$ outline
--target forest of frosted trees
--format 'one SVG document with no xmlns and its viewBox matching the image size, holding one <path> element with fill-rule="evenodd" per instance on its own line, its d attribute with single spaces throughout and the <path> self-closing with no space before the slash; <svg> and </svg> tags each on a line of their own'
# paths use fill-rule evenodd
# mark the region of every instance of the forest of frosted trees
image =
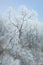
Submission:
<svg viewBox="0 0 43 65">
<path fill-rule="evenodd" d="M 0 12 L 0 65 L 43 65 L 43 23 L 39 21 L 38 17 L 38 13 L 36 11 L 28 9 L 27 7 L 23 6 L 21 6 L 21 8 L 20 6 L 16 12 L 12 7 L 7 8 L 9 9 L 7 10 L 3 13 L 1 14 Z"/>
</svg>

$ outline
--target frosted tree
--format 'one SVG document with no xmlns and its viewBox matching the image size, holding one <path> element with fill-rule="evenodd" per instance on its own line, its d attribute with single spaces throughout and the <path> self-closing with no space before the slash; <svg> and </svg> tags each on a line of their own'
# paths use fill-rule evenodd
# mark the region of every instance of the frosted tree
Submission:
<svg viewBox="0 0 43 65">
<path fill-rule="evenodd" d="M 8 11 L 8 13 L 5 13 L 7 14 L 3 17 L 3 21 L 1 18 L 0 21 L 0 64 L 3 65 L 40 65 L 38 64 L 42 63 L 41 57 L 42 58 L 40 53 L 41 51 L 40 52 L 41 47 L 40 44 L 41 46 L 40 42 L 39 27 L 38 26 L 39 22 L 38 24 L 37 13 L 33 10 L 28 10 L 28 8 L 24 6 L 21 6 L 18 11 L 18 12 L 15 13 L 14 9 L 13 11 L 11 7 Z"/>
</svg>

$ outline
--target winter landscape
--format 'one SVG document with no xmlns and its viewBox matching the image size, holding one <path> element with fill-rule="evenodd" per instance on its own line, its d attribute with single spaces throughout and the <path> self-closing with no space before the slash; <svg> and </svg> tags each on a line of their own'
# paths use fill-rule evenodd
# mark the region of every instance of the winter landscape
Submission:
<svg viewBox="0 0 43 65">
<path fill-rule="evenodd" d="M 43 65 L 43 22 L 40 22 L 39 18 L 38 17 L 38 12 L 35 11 L 35 10 L 27 8 L 25 5 L 21 5 L 21 7 L 20 5 L 16 11 L 15 8 L 11 7 L 7 7 L 9 8 L 3 13 L 0 13 L 0 65 Z"/>
</svg>

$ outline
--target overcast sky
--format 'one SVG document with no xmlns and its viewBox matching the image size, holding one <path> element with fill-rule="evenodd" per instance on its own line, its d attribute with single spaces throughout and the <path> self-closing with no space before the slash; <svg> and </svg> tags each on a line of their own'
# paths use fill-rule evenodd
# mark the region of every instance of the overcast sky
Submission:
<svg viewBox="0 0 43 65">
<path fill-rule="evenodd" d="M 29 9 L 33 9 L 37 11 L 39 15 L 39 20 L 42 21 L 43 21 L 43 0 L 0 0 L 0 11 L 2 12 L 6 10 L 9 6 L 11 6 L 17 10 L 17 9 L 20 5 L 24 5 L 28 7 Z"/>
</svg>

